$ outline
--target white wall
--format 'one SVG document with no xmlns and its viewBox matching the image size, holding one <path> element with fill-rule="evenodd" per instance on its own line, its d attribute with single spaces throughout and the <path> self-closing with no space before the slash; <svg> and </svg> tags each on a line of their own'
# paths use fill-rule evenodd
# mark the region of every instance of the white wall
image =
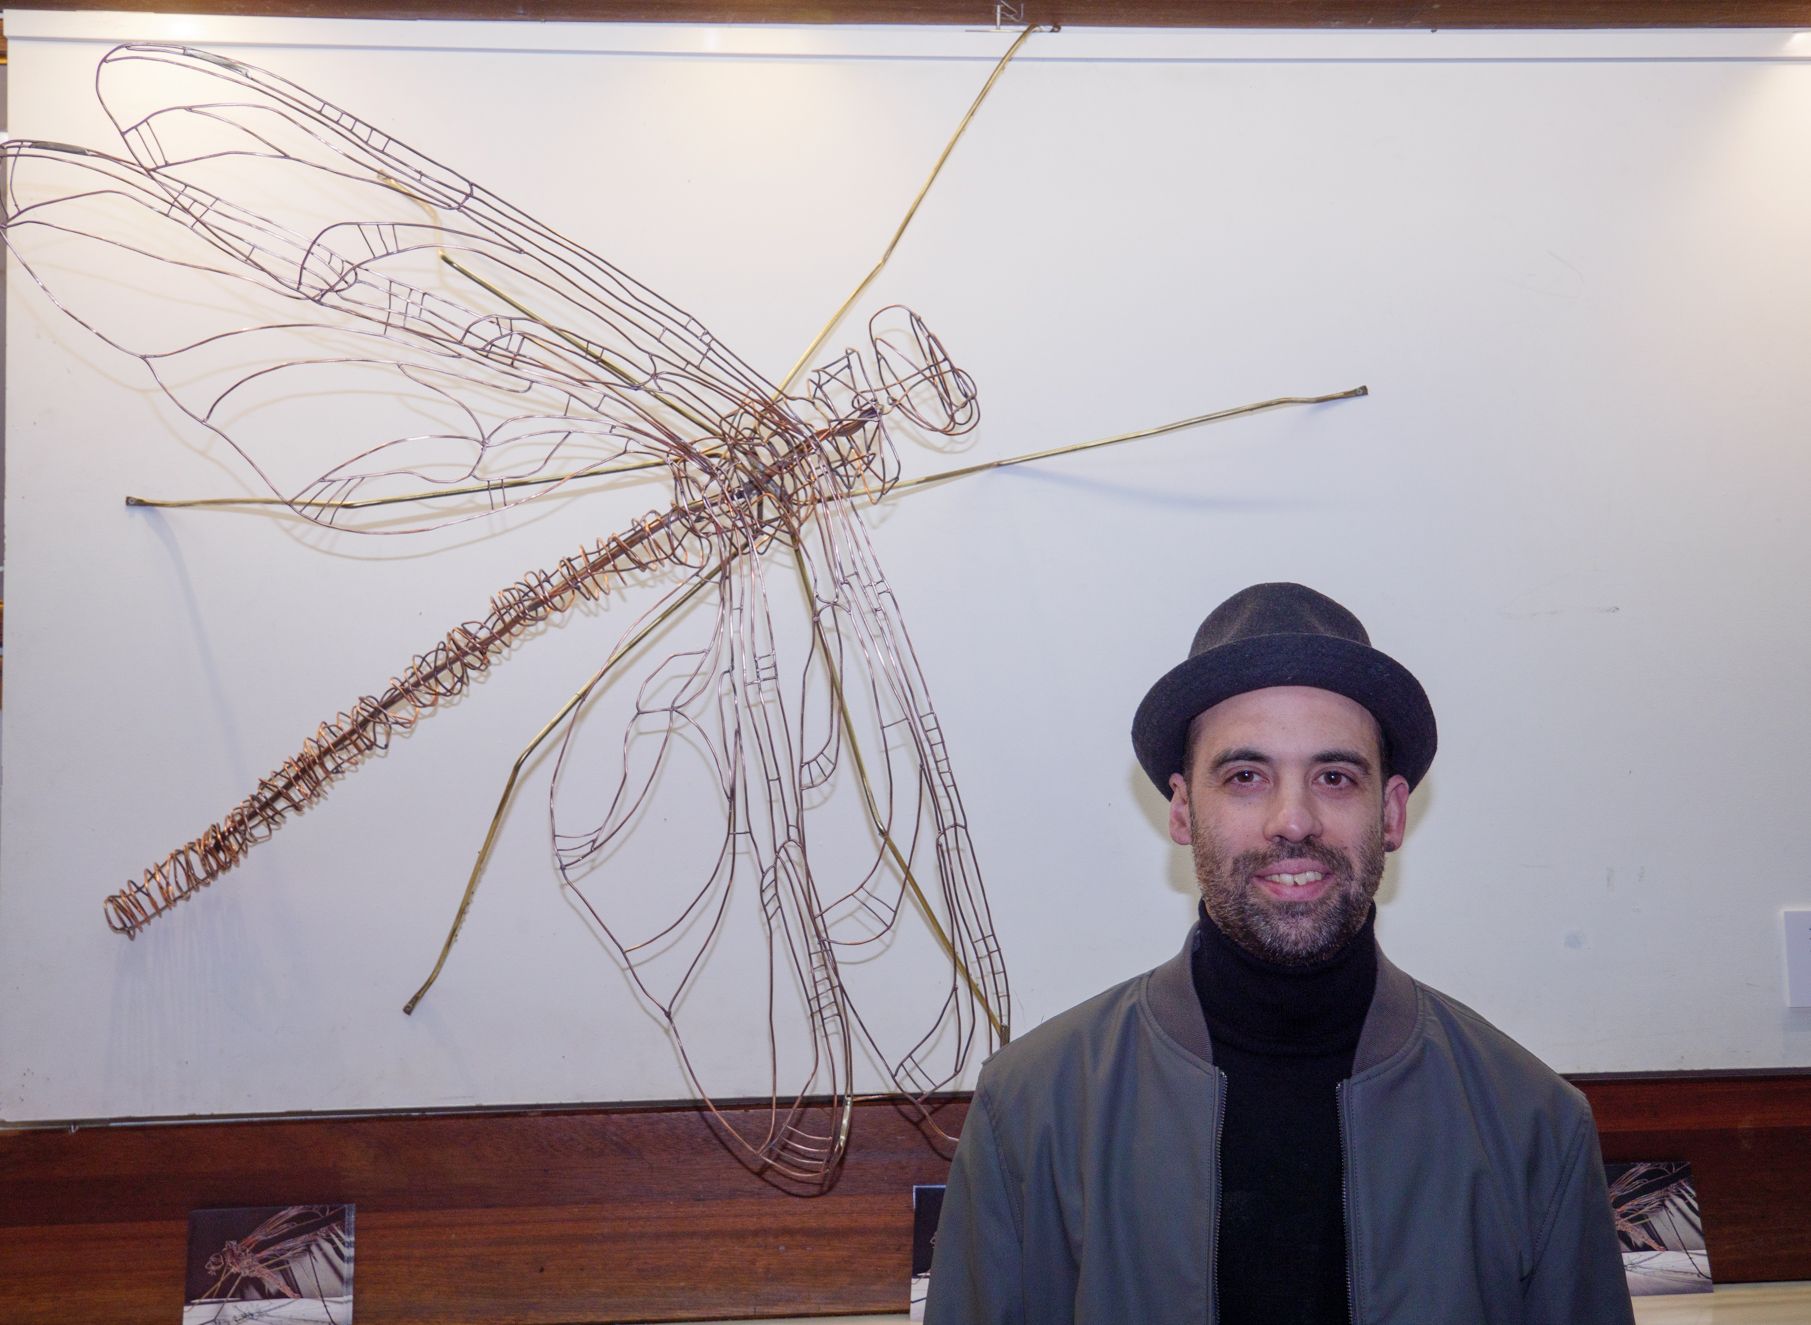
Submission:
<svg viewBox="0 0 1811 1325">
<path fill-rule="evenodd" d="M 870 519 L 946 728 L 1011 971 L 1020 1030 L 1173 951 L 1191 914 L 1190 879 L 1125 739 L 1133 706 L 1219 598 L 1254 579 L 1300 578 L 1344 600 L 1429 689 L 1443 742 L 1385 886 L 1379 933 L 1397 962 L 1483 1011 L 1564 1071 L 1811 1065 L 1811 1014 L 1784 1009 L 1778 910 L 1811 901 L 1801 755 L 1811 747 L 1807 424 L 1811 412 L 1811 49 L 1789 33 L 1065 33 L 1035 37 L 984 108 L 866 307 L 903 299 L 925 315 L 980 386 L 984 419 L 962 459 L 1003 456 L 1280 394 L 1371 387 L 1368 400 L 1262 417 L 899 497 Z M 195 900 L 130 944 L 103 927 L 100 898 L 236 803 L 323 718 L 381 683 L 501 585 L 659 500 L 656 493 L 564 501 L 425 541 L 340 537 L 249 514 L 127 512 L 119 497 L 252 491 L 245 471 L 14 275 L 9 291 L 8 709 L 0 870 L 0 1118 L 42 1119 L 677 1097 L 687 1089 L 661 1028 L 637 1004 L 548 864 L 544 761 L 537 762 L 446 975 L 413 1019 L 398 1011 L 433 959 L 511 757 L 621 632 L 633 601 L 550 630 Z M 1006 38 L 986 33 L 265 22 L 8 12 L 13 134 L 104 145 L 90 71 L 112 40 L 149 35 L 215 46 L 309 85 L 543 216 L 700 317 L 743 356 L 778 377 L 873 260 Z M 634 848 L 650 864 L 685 849 L 716 813 L 708 803 L 666 803 Z M 760 1091 L 764 1055 L 736 1030 L 714 1047 L 723 1095 Z M 752 981 L 733 937 L 714 954 L 726 999 Z M 953 462 L 907 442 L 908 473 Z M 605 706 L 589 738 L 608 747 L 620 719 Z"/>
</svg>

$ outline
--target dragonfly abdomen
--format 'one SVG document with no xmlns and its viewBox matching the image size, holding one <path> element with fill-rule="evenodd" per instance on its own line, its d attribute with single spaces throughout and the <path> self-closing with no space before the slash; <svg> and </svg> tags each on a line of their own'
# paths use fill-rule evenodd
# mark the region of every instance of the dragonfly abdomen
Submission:
<svg viewBox="0 0 1811 1325">
<path fill-rule="evenodd" d="M 663 512 L 651 512 L 632 528 L 589 545 L 547 570 L 533 570 L 494 595 L 485 619 L 456 626 L 377 695 L 367 695 L 317 728 L 297 753 L 260 781 L 256 790 L 219 821 L 142 872 L 141 877 L 105 899 L 103 906 L 109 927 L 131 939 L 151 921 L 237 865 L 251 847 L 269 837 L 291 813 L 299 813 L 319 799 L 331 783 L 358 765 L 367 755 L 386 749 L 393 734 L 410 730 L 425 713 L 457 695 L 527 631 L 585 601 L 601 600 L 624 575 L 695 560 L 695 512 L 681 504 Z"/>
</svg>

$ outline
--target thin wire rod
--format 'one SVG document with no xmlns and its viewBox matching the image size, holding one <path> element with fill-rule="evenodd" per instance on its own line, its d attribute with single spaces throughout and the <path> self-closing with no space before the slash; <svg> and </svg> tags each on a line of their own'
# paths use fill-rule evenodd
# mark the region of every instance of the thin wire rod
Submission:
<svg viewBox="0 0 1811 1325">
<path fill-rule="evenodd" d="M 527 761 L 552 732 L 590 695 L 606 675 L 721 572 L 725 563 L 720 563 L 707 572 L 696 575 L 689 586 L 615 650 L 589 680 L 564 703 L 527 744 L 515 759 L 472 869 L 454 919 L 431 972 L 403 1007 L 404 1014 L 411 1014 L 439 976 L 464 923 L 483 872 L 489 860 L 507 808 L 512 799 Z"/>
<path fill-rule="evenodd" d="M 938 942 L 980 1003 L 1002 1044 L 1010 1040 L 1010 1032 L 956 948 L 917 881 L 908 858 L 899 848 L 892 833 L 882 830 L 882 841 L 901 871 L 905 884 Z M 814 645 L 822 659 L 843 724 L 842 734 L 851 755 L 871 820 L 879 825 L 882 818 L 855 732 L 855 724 L 848 708 L 840 670 L 835 661 L 816 613 L 811 611 Z M 804 569 L 804 557 L 795 555 L 794 566 L 809 612 L 814 602 L 813 589 Z"/>
<path fill-rule="evenodd" d="M 894 252 L 963 134 L 1008 64 L 1038 27 L 1033 23 L 1023 30 L 997 63 L 953 133 L 876 264 L 830 318 L 779 384 L 780 393 L 784 394 L 842 319 L 878 276 Z"/>
<path fill-rule="evenodd" d="M 574 471 L 558 475 L 519 478 L 469 484 L 391 496 L 343 500 L 291 498 L 253 495 L 194 499 L 152 499 L 129 495 L 123 500 L 126 506 L 165 509 L 185 509 L 251 506 L 276 506 L 299 510 L 364 510 L 384 506 L 488 493 L 521 487 L 553 485 L 606 478 L 631 473 L 670 468 L 670 461 L 662 458 Z M 713 449 L 700 454 L 713 454 Z"/>
<path fill-rule="evenodd" d="M 1362 385 L 1345 391 L 1313 396 L 1285 396 L 1221 410 L 1166 424 L 1095 440 L 1061 446 L 898 481 L 889 486 L 895 492 L 1020 464 L 1067 455 L 1155 436 L 1280 407 L 1319 404 L 1368 396 L 1368 386 Z M 873 490 L 857 489 L 868 496 Z"/>
<path fill-rule="evenodd" d="M 123 503 L 129 507 L 168 509 L 191 509 L 274 506 L 295 510 L 332 510 L 355 511 L 395 505 L 489 493 L 523 487 L 580 483 L 647 471 L 672 468 L 669 458 L 653 458 L 639 461 L 593 467 L 559 474 L 482 482 L 381 497 L 336 500 L 253 495 L 192 499 L 157 499 L 126 495 Z M 702 447 L 698 454 L 712 458 L 724 454 L 722 447 Z"/>
<path fill-rule="evenodd" d="M 1326 403 L 1368 396 L 1368 386 L 1362 385 L 1345 391 L 1309 396 L 1283 396 L 1215 411 L 1132 432 L 1027 453 L 927 475 L 897 480 L 881 488 L 855 488 L 855 495 L 882 496 L 990 470 L 1051 458 L 1152 437 L 1275 408 Z M 375 498 L 333 501 L 323 499 L 293 501 L 279 497 L 257 496 L 159 500 L 127 496 L 126 505 L 167 509 L 271 505 L 317 509 L 357 509 L 474 494 L 521 486 L 574 483 L 667 466 L 667 460 L 652 460 L 559 475 L 505 480 Z"/>
</svg>

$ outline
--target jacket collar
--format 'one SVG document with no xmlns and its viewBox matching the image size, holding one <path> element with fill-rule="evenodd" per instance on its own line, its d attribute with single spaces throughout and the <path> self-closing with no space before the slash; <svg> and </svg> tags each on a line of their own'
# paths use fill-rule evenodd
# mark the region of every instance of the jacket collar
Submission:
<svg viewBox="0 0 1811 1325">
<path fill-rule="evenodd" d="M 1187 1051 L 1208 1063 L 1213 1063 L 1212 1046 L 1201 1007 L 1193 986 L 1191 958 L 1200 937 L 1198 924 L 1192 927 L 1180 953 L 1155 969 L 1147 981 L 1147 999 L 1158 1025 Z M 1378 951 L 1376 985 L 1355 1055 L 1353 1077 L 1390 1057 L 1407 1043 L 1415 1028 L 1418 1003 L 1415 982 Z"/>
</svg>

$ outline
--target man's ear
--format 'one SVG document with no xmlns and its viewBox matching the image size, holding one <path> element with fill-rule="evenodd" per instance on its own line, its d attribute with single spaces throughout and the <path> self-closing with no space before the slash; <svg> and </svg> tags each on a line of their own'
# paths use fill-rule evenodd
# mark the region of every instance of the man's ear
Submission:
<svg viewBox="0 0 1811 1325">
<path fill-rule="evenodd" d="M 1406 830 L 1406 809 L 1410 790 L 1405 778 L 1400 775 L 1392 775 L 1386 784 L 1383 800 L 1383 831 L 1385 851 L 1395 851 L 1402 845 Z"/>
<path fill-rule="evenodd" d="M 1169 783 L 1171 795 L 1168 822 L 1169 834 L 1173 842 L 1179 845 L 1190 845 L 1193 840 L 1189 812 L 1188 789 L 1186 780 L 1179 772 L 1170 776 Z"/>
</svg>

